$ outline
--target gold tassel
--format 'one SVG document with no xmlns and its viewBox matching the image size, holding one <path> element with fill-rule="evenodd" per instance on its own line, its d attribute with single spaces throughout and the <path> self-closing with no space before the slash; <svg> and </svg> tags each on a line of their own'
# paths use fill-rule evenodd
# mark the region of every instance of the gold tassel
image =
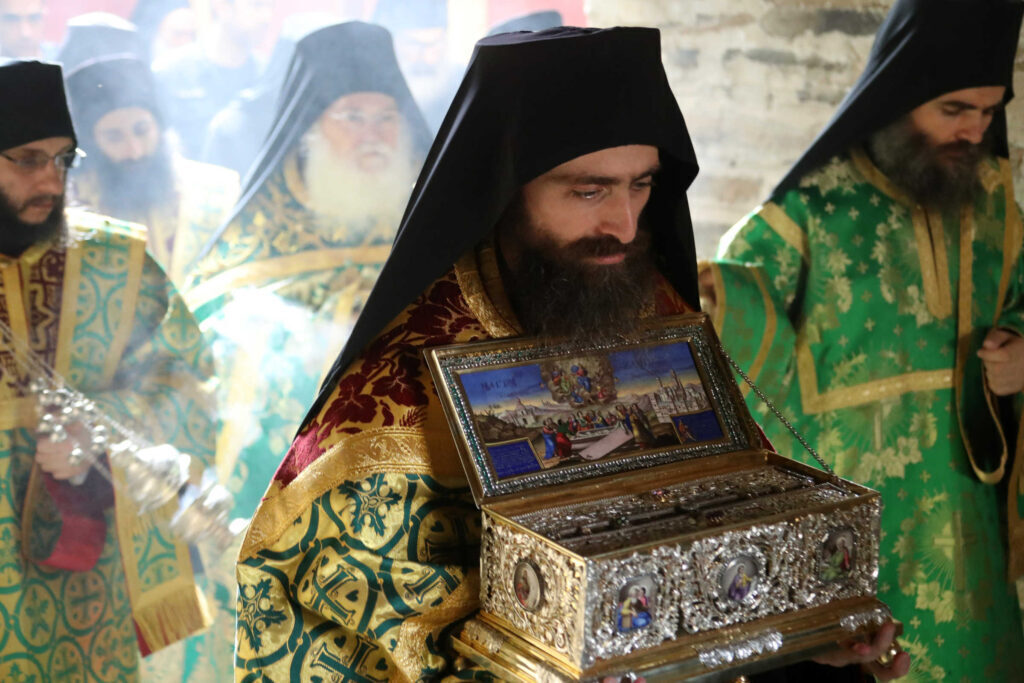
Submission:
<svg viewBox="0 0 1024 683">
<path fill-rule="evenodd" d="M 153 604 L 133 606 L 133 616 L 138 629 L 151 654 L 208 627 L 212 622 L 204 596 L 192 583 L 191 590 L 184 590 L 174 582 L 169 586 L 161 587 L 160 596 L 147 593 L 143 602 Z"/>
</svg>

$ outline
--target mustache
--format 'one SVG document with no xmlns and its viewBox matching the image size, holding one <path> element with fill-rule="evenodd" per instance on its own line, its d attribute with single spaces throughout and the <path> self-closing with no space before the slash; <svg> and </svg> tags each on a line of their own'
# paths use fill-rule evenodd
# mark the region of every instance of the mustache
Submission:
<svg viewBox="0 0 1024 683">
<path fill-rule="evenodd" d="M 37 195 L 26 200 L 19 209 L 19 212 L 31 207 L 36 206 L 55 205 L 62 200 L 62 195 L 46 194 L 42 195 Z"/>
<path fill-rule="evenodd" d="M 959 156 L 969 154 L 978 153 L 985 145 L 973 143 L 963 140 L 953 142 L 943 144 L 936 146 L 936 152 L 940 154 L 949 154 Z"/>
<path fill-rule="evenodd" d="M 361 155 L 376 154 L 389 157 L 393 155 L 395 151 L 395 146 L 382 142 L 366 142 L 356 146 L 356 153 Z"/>
<path fill-rule="evenodd" d="M 581 259 L 622 255 L 623 253 L 628 258 L 647 252 L 650 245 L 650 233 L 645 230 L 639 230 L 632 242 L 624 243 L 612 235 L 606 235 L 599 237 L 584 237 L 571 243 L 560 249 L 560 260 L 577 261 Z"/>
</svg>

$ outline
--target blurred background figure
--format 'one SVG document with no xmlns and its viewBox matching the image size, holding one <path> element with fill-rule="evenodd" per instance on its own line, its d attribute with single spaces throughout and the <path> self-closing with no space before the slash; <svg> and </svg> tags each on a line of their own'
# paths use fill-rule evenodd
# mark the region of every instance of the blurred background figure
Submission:
<svg viewBox="0 0 1024 683">
<path fill-rule="evenodd" d="M 210 123 L 203 148 L 202 160 L 232 169 L 244 178 L 266 138 L 274 118 L 276 104 L 297 42 L 308 33 L 336 22 L 331 15 L 324 13 L 299 13 L 286 17 L 269 61 L 257 84 L 242 91 L 235 99 L 216 115 Z"/>
<path fill-rule="evenodd" d="M 198 35 L 198 23 L 195 11 L 190 6 L 187 0 L 138 0 L 131 17 L 145 43 L 149 46 L 152 60 L 157 60 L 173 49 L 196 42 Z"/>
<path fill-rule="evenodd" d="M 488 35 L 521 31 L 539 31 L 563 25 L 563 19 L 561 13 L 555 10 L 543 10 L 512 18 L 494 26 L 488 31 Z"/>
<path fill-rule="evenodd" d="M 180 139 L 184 156 L 191 159 L 200 159 L 207 128 L 212 118 L 243 90 L 255 84 L 262 70 L 256 52 L 268 34 L 271 24 L 274 0 L 208 0 L 209 22 L 201 27 L 198 41 L 168 51 L 153 63 L 153 68 L 161 95 L 164 99 L 168 125 L 175 130 Z"/>
<path fill-rule="evenodd" d="M 174 505 L 144 513 L 122 489 L 115 493 L 108 478 L 88 462 L 76 463 L 69 457 L 75 440 L 46 437 L 35 412 L 16 409 L 21 402 L 37 403 L 30 381 L 56 372 L 97 405 L 98 410 L 155 444 L 167 443 L 195 457 L 196 471 L 213 460 L 213 408 L 209 401 L 212 362 L 199 330 L 180 296 L 145 250 L 142 236 L 130 224 L 64 207 L 66 171 L 73 162 L 78 139 L 67 106 L 61 69 L 53 64 L 16 60 L 0 65 L 0 252 L 3 256 L 0 290 L 4 366 L 0 389 L 5 418 L 0 430 L 0 552 L 3 581 L 0 604 L 4 619 L 0 681 L 138 681 L 139 655 L 156 651 L 205 627 L 205 610 L 197 595 L 188 546 L 168 533 Z M 67 431 L 82 434 L 83 420 L 73 419 Z M 31 345 L 12 344 L 11 327 L 19 339 L 32 340 Z"/>
<path fill-rule="evenodd" d="M 147 226 L 148 230 L 148 250 L 178 285 L 183 271 L 231 209 L 238 195 L 238 176 L 233 171 L 181 158 L 169 140 L 157 101 L 153 78 L 148 64 L 133 56 L 112 56 L 87 60 L 65 74 L 73 121 L 80 133 L 79 146 L 87 155 L 70 176 L 72 200 L 100 213 Z"/>
<path fill-rule="evenodd" d="M 412 3 L 401 0 L 377 0 L 372 21 L 389 29 L 394 37 L 395 48 L 402 71 L 432 133 L 437 131 L 460 83 L 463 67 L 452 63 L 449 53 L 448 38 L 448 0 L 422 0 Z"/>
<path fill-rule="evenodd" d="M 149 53 L 147 46 L 138 32 L 135 25 L 120 16 L 105 12 L 91 12 L 73 17 L 68 22 L 65 37 L 56 56 L 57 61 L 61 63 L 65 76 L 83 63 L 109 55 L 132 56 L 148 63 Z"/>
<path fill-rule="evenodd" d="M 43 0 L 0 0 L 0 57 L 52 59 L 54 49 L 52 44 L 44 42 L 44 24 L 46 8 Z"/>
<path fill-rule="evenodd" d="M 223 409 L 217 457 L 219 476 L 236 497 L 234 516 L 251 517 L 331 360 L 331 351 L 343 343 L 388 254 L 404 208 L 431 138 L 398 66 L 390 36 L 384 28 L 356 21 L 327 26 L 302 38 L 296 45 L 269 135 L 245 183 L 243 194 L 230 219 L 205 247 L 195 268 L 190 272 L 187 298 L 214 350 Z M 231 678 L 234 629 L 234 562 L 210 568 L 224 584 L 215 625 L 201 646 L 222 682 Z"/>
</svg>

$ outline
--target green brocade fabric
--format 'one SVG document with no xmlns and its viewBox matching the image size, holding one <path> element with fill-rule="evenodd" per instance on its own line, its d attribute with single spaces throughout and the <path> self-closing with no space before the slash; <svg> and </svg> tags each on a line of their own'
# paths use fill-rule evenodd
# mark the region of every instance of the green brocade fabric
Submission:
<svg viewBox="0 0 1024 683">
<path fill-rule="evenodd" d="M 1020 681 L 1024 634 L 1012 580 L 1024 572 L 1020 458 L 1014 463 L 1016 419 L 999 420 L 999 404 L 985 387 L 976 350 L 993 325 L 1024 332 L 1024 266 L 1021 262 L 1021 227 L 1007 161 L 991 159 L 980 167 L 981 194 L 959 215 L 930 212 L 915 204 L 890 183 L 858 147 L 804 177 L 798 188 L 761 207 L 726 234 L 711 269 L 718 301 L 713 317 L 726 349 L 839 474 L 879 490 L 883 497 L 879 594 L 906 629 L 900 641 L 912 655 L 911 681 Z M 751 391 L 746 398 L 778 452 L 814 464 L 812 459 Z"/>
<path fill-rule="evenodd" d="M 218 403 L 222 408 L 216 458 L 219 478 L 236 498 L 232 517 L 251 518 L 337 351 L 341 347 L 390 250 L 396 226 L 369 221 L 362 225 L 344 225 L 313 213 L 305 203 L 305 191 L 293 156 L 285 161 L 235 217 L 213 249 L 192 271 L 185 295 L 213 349 L 219 378 Z M 236 600 L 235 563 L 237 547 L 207 561 L 215 624 L 208 633 L 189 642 L 183 670 L 160 679 L 217 683 L 232 679 Z"/>
</svg>

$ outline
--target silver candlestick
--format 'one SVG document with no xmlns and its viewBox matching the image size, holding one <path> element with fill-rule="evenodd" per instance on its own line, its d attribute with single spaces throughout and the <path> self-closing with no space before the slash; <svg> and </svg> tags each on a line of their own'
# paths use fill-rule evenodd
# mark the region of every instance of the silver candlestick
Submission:
<svg viewBox="0 0 1024 683">
<path fill-rule="evenodd" d="M 73 466 L 87 463 L 114 483 L 103 462 L 103 456 L 107 454 L 110 465 L 122 473 L 126 485 L 118 493 L 129 495 L 144 514 L 178 499 L 178 509 L 170 522 L 170 530 L 177 537 L 189 543 L 209 542 L 220 548 L 230 547 L 245 525 L 244 519 L 229 520 L 234 498 L 223 486 L 211 482 L 200 489 L 189 484 L 190 457 L 168 444 L 146 445 L 135 435 L 101 412 L 94 402 L 70 388 L 38 379 L 29 386 L 37 398 L 37 436 L 57 442 L 71 441 L 69 461 Z M 87 471 L 69 481 L 78 486 L 85 481 Z M 120 439 L 112 442 L 114 431 Z"/>
</svg>

